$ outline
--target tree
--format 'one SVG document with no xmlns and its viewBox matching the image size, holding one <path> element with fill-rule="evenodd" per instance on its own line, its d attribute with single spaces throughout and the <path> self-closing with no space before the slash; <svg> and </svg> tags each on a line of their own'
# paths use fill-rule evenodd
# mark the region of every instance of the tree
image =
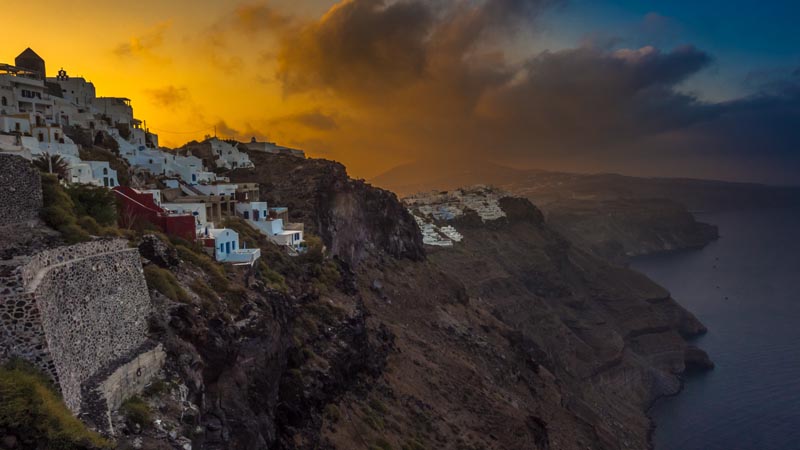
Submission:
<svg viewBox="0 0 800 450">
<path fill-rule="evenodd" d="M 34 166 L 42 172 L 49 173 L 57 175 L 59 179 L 68 179 L 70 166 L 68 162 L 59 155 L 52 155 L 48 153 L 44 153 L 33 160 Z"/>
</svg>

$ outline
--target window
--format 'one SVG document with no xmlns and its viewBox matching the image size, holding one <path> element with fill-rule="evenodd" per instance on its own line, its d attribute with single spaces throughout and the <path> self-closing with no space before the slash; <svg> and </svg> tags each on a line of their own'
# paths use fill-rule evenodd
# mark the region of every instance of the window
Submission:
<svg viewBox="0 0 800 450">
<path fill-rule="evenodd" d="M 44 137 L 43 133 L 38 133 L 38 141 L 40 142 L 44 142 Z"/>
<path fill-rule="evenodd" d="M 6 97 L 4 96 L 3 95 L 1 102 L 2 106 L 7 106 L 7 104 L 8 102 Z"/>
<path fill-rule="evenodd" d="M 109 181 L 109 185 L 112 187 L 116 186 L 115 185 L 115 180 L 112 178 L 110 178 Z"/>
<path fill-rule="evenodd" d="M 108 170 L 107 168 L 103 168 L 103 174 L 106 175 L 108 174 Z"/>
</svg>

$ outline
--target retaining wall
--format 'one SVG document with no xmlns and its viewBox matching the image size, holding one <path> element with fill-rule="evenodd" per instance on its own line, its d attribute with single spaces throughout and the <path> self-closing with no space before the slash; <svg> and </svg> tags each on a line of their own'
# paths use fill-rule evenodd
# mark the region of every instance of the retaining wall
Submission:
<svg viewBox="0 0 800 450">
<path fill-rule="evenodd" d="M 33 167 L 29 161 L 19 156 L 0 153 L 0 226 L 29 221 L 37 218 L 42 205 L 41 179 L 38 170 Z"/>
</svg>

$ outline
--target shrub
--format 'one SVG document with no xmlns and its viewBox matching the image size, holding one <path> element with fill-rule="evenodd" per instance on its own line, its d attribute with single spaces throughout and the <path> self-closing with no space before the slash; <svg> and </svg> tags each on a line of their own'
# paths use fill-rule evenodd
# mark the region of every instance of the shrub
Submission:
<svg viewBox="0 0 800 450">
<path fill-rule="evenodd" d="M 154 289 L 174 301 L 185 301 L 189 298 L 186 292 L 179 284 L 177 280 L 171 272 L 151 264 L 144 267 L 144 275 L 149 289 Z"/>
<path fill-rule="evenodd" d="M 338 422 L 341 418 L 341 413 L 338 407 L 334 404 L 327 404 L 324 409 L 324 415 L 330 422 L 334 423 Z"/>
<path fill-rule="evenodd" d="M 284 276 L 270 268 L 268 264 L 263 259 L 259 261 L 258 270 L 258 274 L 261 279 L 269 288 L 277 290 L 281 292 L 288 292 L 288 287 Z"/>
<path fill-rule="evenodd" d="M 156 380 L 147 386 L 144 391 L 144 395 L 148 397 L 159 397 L 168 392 L 172 389 L 172 385 L 168 382 L 164 380 Z"/>
<path fill-rule="evenodd" d="M 117 223 L 116 197 L 114 193 L 105 188 L 89 185 L 79 185 L 71 185 L 67 190 L 74 203 L 76 212 L 78 216 L 90 216 L 99 224 L 107 226 Z"/>
<path fill-rule="evenodd" d="M 70 412 L 48 380 L 29 365 L 17 361 L 13 361 L 0 368 L 0 428 L 7 428 L 18 434 L 34 438 L 40 448 L 67 450 L 93 448 L 111 448 L 110 443 L 99 435 L 90 431 Z"/>
<path fill-rule="evenodd" d="M 111 192 L 99 187 L 79 185 L 64 189 L 54 175 L 48 174 L 42 174 L 43 209 L 39 215 L 48 226 L 59 231 L 67 242 L 71 244 L 90 240 L 92 235 L 107 235 L 116 236 L 120 234 L 115 225 L 116 221 L 116 214 L 115 201 Z"/>
<path fill-rule="evenodd" d="M 137 424 L 143 428 L 149 426 L 152 420 L 152 414 L 149 405 L 141 398 L 137 396 L 133 396 L 126 400 L 121 406 L 120 411 L 130 423 Z"/>
</svg>

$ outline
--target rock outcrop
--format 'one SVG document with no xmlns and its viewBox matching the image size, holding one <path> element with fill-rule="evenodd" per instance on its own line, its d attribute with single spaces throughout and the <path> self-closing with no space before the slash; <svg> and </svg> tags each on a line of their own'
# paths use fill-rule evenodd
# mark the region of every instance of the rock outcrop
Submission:
<svg viewBox="0 0 800 450">
<path fill-rule="evenodd" d="M 309 231 L 322 237 L 331 254 L 351 264 L 357 264 L 370 253 L 383 252 L 394 257 L 420 260 L 425 257 L 421 236 L 414 220 L 391 192 L 372 187 L 363 181 L 349 178 L 343 165 L 330 161 L 251 152 L 250 156 L 255 165 L 256 169 L 240 169 L 231 174 L 232 182 L 255 182 L 261 185 L 261 196 L 272 205 L 289 207 L 292 220 L 305 223 Z"/>
</svg>

